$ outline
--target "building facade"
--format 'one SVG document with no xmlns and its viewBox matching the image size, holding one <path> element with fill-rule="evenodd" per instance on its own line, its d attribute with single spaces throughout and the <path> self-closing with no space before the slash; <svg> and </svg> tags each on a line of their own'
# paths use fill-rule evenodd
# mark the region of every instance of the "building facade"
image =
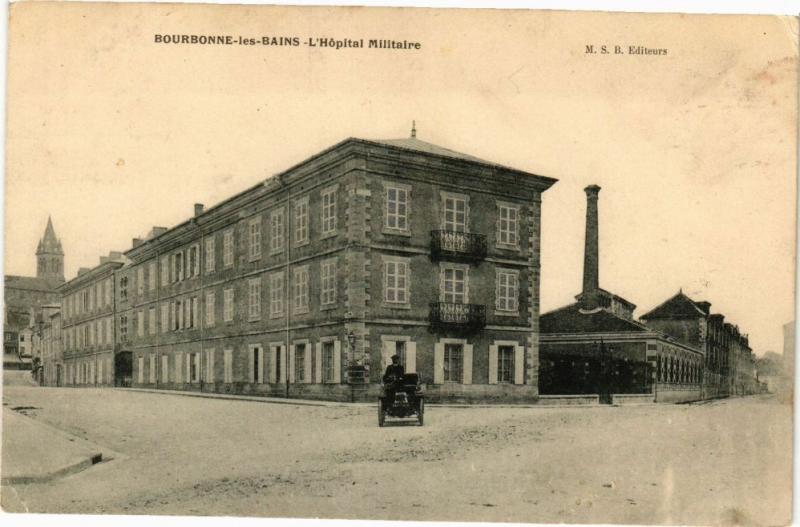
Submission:
<svg viewBox="0 0 800 527">
<path fill-rule="evenodd" d="M 679 290 L 678 293 L 641 317 L 642 321 L 648 326 L 667 334 L 683 344 L 702 350 L 704 355 L 704 364 L 702 382 L 703 398 L 727 397 L 733 395 L 745 395 L 759 392 L 753 355 L 747 335 L 741 334 L 737 326 L 725 322 L 724 315 L 710 312 L 711 303 L 704 301 L 695 301 Z"/>
<path fill-rule="evenodd" d="M 121 379 L 125 376 L 115 371 L 119 367 L 115 355 L 116 332 L 115 319 L 115 272 L 125 264 L 121 253 L 112 253 L 107 257 L 101 257 L 99 265 L 91 269 L 81 268 L 76 277 L 62 285 L 59 290 L 63 298 L 61 317 L 61 336 L 63 360 L 63 384 L 67 386 L 105 386 L 114 385 L 117 379 Z"/>
<path fill-rule="evenodd" d="M 43 235 L 38 244 L 36 253 L 37 263 L 37 273 L 35 277 L 12 275 L 4 275 L 4 331 L 3 362 L 6 367 L 30 369 L 32 365 L 31 360 L 31 326 L 36 322 L 31 319 L 41 312 L 42 306 L 60 303 L 60 295 L 56 289 L 64 282 L 63 268 L 64 264 L 64 252 L 60 241 L 56 235 L 51 218 L 49 218 Z"/>
<path fill-rule="evenodd" d="M 398 353 L 407 371 L 419 373 L 432 400 L 535 400 L 538 393 L 539 237 L 542 193 L 556 181 L 461 154 L 413 138 L 387 141 L 346 140 L 208 210 L 197 204 L 191 220 L 133 243 L 126 264 L 115 273 L 117 353 L 131 356 L 133 386 L 345 400 L 376 397 L 382 374 L 390 356 Z"/>
<path fill-rule="evenodd" d="M 599 287 L 599 232 L 598 205 L 600 186 L 590 185 L 585 190 L 587 202 L 583 284 L 582 292 L 575 297 L 577 302 L 541 315 L 541 359 L 539 384 L 541 395 L 556 396 L 598 395 L 600 402 L 609 403 L 628 400 L 675 402 L 696 400 L 701 398 L 703 354 L 700 348 L 683 343 L 665 333 L 633 319 L 635 304 Z"/>
</svg>

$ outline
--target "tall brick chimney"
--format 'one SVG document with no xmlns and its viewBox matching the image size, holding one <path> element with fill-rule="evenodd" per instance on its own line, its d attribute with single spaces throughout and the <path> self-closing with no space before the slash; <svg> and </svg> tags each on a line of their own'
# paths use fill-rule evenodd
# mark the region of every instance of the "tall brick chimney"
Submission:
<svg viewBox="0 0 800 527">
<path fill-rule="evenodd" d="M 597 307 L 596 302 L 596 293 L 599 288 L 599 236 L 598 213 L 598 197 L 601 187 L 594 185 L 590 185 L 585 188 L 587 199 L 584 261 L 583 278 L 583 287 L 582 294 L 586 308 L 592 308 Z"/>
</svg>

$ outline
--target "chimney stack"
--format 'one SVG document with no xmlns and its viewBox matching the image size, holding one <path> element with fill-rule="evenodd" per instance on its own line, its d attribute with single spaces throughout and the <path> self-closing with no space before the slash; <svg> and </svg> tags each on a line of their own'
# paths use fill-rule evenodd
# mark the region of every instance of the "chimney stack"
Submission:
<svg viewBox="0 0 800 527">
<path fill-rule="evenodd" d="M 196 217 L 204 213 L 204 205 L 201 203 L 195 203 L 194 206 L 194 216 Z"/>
<path fill-rule="evenodd" d="M 597 307 L 594 301 L 596 293 L 599 288 L 599 235 L 598 212 L 598 197 L 601 187 L 594 185 L 590 185 L 584 189 L 587 197 L 585 244 L 583 282 L 582 296 L 592 305 L 585 307 L 592 308 Z"/>
</svg>

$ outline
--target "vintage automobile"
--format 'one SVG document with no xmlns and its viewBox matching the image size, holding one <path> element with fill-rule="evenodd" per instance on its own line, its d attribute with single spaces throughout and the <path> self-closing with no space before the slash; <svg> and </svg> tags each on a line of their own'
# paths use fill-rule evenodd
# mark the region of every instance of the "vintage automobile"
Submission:
<svg viewBox="0 0 800 527">
<path fill-rule="evenodd" d="M 385 383 L 381 387 L 381 394 L 379 398 L 378 413 L 378 425 L 383 427 L 387 417 L 400 418 L 416 417 L 420 427 L 424 422 L 424 393 L 417 373 L 406 373 L 400 379 Z"/>
</svg>

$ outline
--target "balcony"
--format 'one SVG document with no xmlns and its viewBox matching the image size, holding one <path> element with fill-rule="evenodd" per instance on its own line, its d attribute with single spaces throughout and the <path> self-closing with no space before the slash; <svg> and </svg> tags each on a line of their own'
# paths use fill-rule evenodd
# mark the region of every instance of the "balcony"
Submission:
<svg viewBox="0 0 800 527">
<path fill-rule="evenodd" d="M 474 262 L 481 262 L 487 255 L 487 241 L 485 235 L 463 232 L 440 230 L 433 230 L 431 233 L 431 258 L 434 260 L 452 260 Z"/>
<path fill-rule="evenodd" d="M 467 304 L 440 302 L 430 303 L 429 323 L 432 329 L 437 330 L 448 330 L 463 333 L 474 333 L 484 328 L 486 324 L 486 310 L 484 305 L 474 304 Z"/>
</svg>

